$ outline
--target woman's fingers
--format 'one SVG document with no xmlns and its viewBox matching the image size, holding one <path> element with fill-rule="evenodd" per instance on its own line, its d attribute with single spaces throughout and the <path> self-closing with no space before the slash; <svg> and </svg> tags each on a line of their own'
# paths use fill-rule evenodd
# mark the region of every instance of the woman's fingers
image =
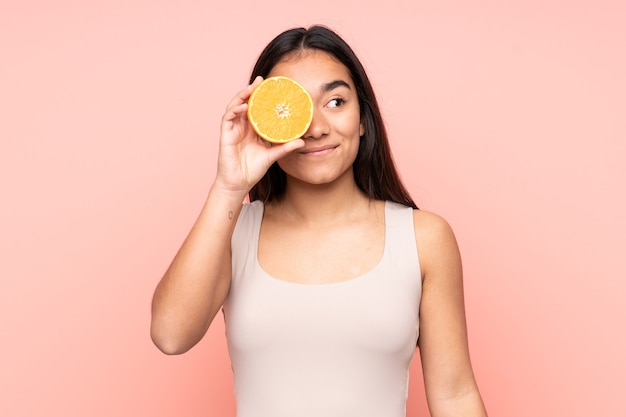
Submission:
<svg viewBox="0 0 626 417">
<path fill-rule="evenodd" d="M 246 112 L 248 107 L 247 101 L 249 98 L 253 90 L 263 81 L 263 77 L 257 76 L 253 82 L 237 93 L 228 105 L 222 119 L 222 135 L 226 134 L 229 138 L 237 138 L 241 139 L 250 130 Z"/>
<path fill-rule="evenodd" d="M 226 111 L 224 115 L 224 121 L 231 121 L 240 116 L 246 113 L 247 109 L 247 101 L 246 103 L 242 103 L 233 107 Z"/>
<path fill-rule="evenodd" d="M 240 105 L 243 103 L 246 103 L 253 90 L 264 80 L 261 76 L 257 76 L 254 81 L 239 92 L 231 101 L 227 106 L 226 111 L 227 113 L 231 109 Z"/>
</svg>

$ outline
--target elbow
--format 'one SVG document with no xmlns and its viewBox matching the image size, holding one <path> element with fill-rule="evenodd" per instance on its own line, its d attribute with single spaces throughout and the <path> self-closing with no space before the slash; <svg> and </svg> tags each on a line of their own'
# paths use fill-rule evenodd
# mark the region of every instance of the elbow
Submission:
<svg viewBox="0 0 626 417">
<path fill-rule="evenodd" d="M 153 307 L 150 328 L 150 335 L 153 342 L 160 351 L 168 355 L 179 355 L 185 353 L 195 346 L 204 336 L 209 327 L 210 323 L 203 316 L 199 317 L 196 315 L 182 314 L 166 309 L 158 309 Z"/>
<path fill-rule="evenodd" d="M 196 343 L 190 343 L 184 338 L 172 331 L 169 331 L 160 327 L 153 322 L 150 331 L 150 335 L 153 343 L 161 352 L 167 355 L 180 355 L 190 350 Z"/>
<path fill-rule="evenodd" d="M 189 348 L 185 348 L 176 343 L 175 341 L 159 338 L 152 336 L 152 340 L 156 347 L 163 353 L 167 355 L 179 355 L 184 353 L 189 350 Z"/>
</svg>

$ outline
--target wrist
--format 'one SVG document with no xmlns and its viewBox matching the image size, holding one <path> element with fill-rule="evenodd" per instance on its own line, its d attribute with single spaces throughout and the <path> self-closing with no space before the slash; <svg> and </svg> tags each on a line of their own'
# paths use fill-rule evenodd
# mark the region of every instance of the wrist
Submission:
<svg viewBox="0 0 626 417">
<path fill-rule="evenodd" d="M 231 186 L 224 184 L 216 179 L 210 188 L 208 198 L 211 199 L 215 199 L 219 201 L 223 204 L 227 206 L 237 206 L 242 204 L 248 195 L 249 190 L 244 188 L 234 188 Z"/>
</svg>

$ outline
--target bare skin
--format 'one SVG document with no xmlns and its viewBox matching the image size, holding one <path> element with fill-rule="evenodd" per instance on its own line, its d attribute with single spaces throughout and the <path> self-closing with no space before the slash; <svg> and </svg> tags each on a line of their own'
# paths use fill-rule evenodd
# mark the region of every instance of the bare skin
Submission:
<svg viewBox="0 0 626 417">
<path fill-rule="evenodd" d="M 230 103 L 222 120 L 217 176 L 197 221 L 156 290 L 153 301 L 151 334 L 156 345 L 167 354 L 183 353 L 195 345 L 203 336 L 227 297 L 230 284 L 230 240 L 244 197 L 275 160 L 288 175 L 285 198 L 265 205 L 259 240 L 259 262 L 268 273 L 276 278 L 307 284 L 320 284 L 352 279 L 375 267 L 382 256 L 385 243 L 384 202 L 372 200 L 361 192 L 355 184 L 352 167 L 363 131 L 355 88 L 347 69 L 329 55 L 318 51 L 308 51 L 279 62 L 269 75 L 285 75 L 301 83 L 311 94 L 315 107 L 313 123 L 303 138 L 283 145 L 270 146 L 259 139 L 249 125 L 245 115 L 247 98 L 260 79 L 240 92 Z M 446 222 L 436 214 L 414 210 L 415 239 L 419 250 L 423 287 L 420 310 L 420 333 L 419 344 L 429 408 L 433 417 L 462 416 L 487 416 L 476 384 L 470 361 L 466 330 L 461 261 L 454 234 Z"/>
</svg>

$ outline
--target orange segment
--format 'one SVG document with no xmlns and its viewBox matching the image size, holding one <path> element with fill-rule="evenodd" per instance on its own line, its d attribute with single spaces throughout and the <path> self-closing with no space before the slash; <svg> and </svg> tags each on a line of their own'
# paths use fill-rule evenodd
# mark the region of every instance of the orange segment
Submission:
<svg viewBox="0 0 626 417">
<path fill-rule="evenodd" d="M 284 76 L 268 77 L 254 89 L 248 101 L 248 118 L 252 126 L 259 136 L 268 141 L 276 143 L 282 143 L 297 139 L 303 136 L 310 126 L 313 115 L 313 102 L 305 88 L 294 80 Z"/>
</svg>

